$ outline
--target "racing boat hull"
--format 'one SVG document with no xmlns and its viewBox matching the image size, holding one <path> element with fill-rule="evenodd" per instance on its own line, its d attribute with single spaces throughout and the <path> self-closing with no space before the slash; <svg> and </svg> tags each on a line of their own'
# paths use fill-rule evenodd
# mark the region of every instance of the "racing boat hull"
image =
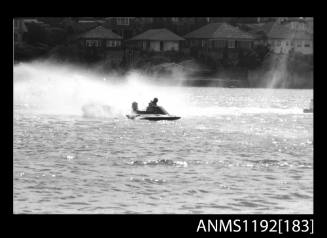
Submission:
<svg viewBox="0 0 327 238">
<path fill-rule="evenodd" d="M 126 114 L 127 118 L 132 119 L 144 120 L 155 121 L 169 120 L 169 121 L 173 120 L 177 120 L 181 118 L 181 117 L 171 115 L 153 114 L 136 114 L 134 115 L 127 115 Z"/>
</svg>

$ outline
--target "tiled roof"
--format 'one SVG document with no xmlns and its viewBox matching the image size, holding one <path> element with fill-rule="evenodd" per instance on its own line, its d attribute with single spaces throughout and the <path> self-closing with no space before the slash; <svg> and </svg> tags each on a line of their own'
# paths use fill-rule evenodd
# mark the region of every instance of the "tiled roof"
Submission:
<svg viewBox="0 0 327 238">
<path fill-rule="evenodd" d="M 255 38 L 254 36 L 248 33 L 243 31 L 238 28 L 226 23 L 213 23 L 206 25 L 194 31 L 189 33 L 184 36 L 186 38 L 191 38 L 210 39 L 245 39 L 250 40 Z"/>
<path fill-rule="evenodd" d="M 101 26 L 99 26 L 87 32 L 80 35 L 79 38 L 88 39 L 92 38 L 92 39 L 96 38 L 107 39 L 122 39 L 122 37 L 115 33 L 111 30 L 103 27 Z"/>
<path fill-rule="evenodd" d="M 170 41 L 177 41 L 184 40 L 183 38 L 170 31 L 166 29 L 150 29 L 130 39 L 131 40 L 151 40 Z"/>
</svg>

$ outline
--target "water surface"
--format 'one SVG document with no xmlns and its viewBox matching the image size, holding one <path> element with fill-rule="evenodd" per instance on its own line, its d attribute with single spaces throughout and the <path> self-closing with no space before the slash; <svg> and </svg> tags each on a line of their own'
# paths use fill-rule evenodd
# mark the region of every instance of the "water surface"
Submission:
<svg viewBox="0 0 327 238">
<path fill-rule="evenodd" d="M 188 213 L 313 213 L 313 114 L 303 114 L 301 109 L 306 107 L 313 96 L 313 90 L 200 88 L 183 88 L 189 106 L 172 112 L 183 117 L 179 121 L 155 122 L 128 120 L 124 115 L 116 114 L 111 116 L 87 118 L 79 115 L 39 113 L 27 106 L 15 103 L 14 112 L 14 213 Z M 170 110 L 159 97 L 160 104 Z"/>
</svg>

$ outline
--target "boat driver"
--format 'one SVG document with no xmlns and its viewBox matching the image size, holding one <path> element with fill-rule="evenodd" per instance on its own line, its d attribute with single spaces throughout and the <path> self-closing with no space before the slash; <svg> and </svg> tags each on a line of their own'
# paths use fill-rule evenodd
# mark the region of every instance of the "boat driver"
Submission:
<svg viewBox="0 0 327 238">
<path fill-rule="evenodd" d="M 156 98 L 154 98 L 149 104 L 146 110 L 148 112 L 156 113 L 158 107 L 157 105 L 158 99 Z"/>
</svg>

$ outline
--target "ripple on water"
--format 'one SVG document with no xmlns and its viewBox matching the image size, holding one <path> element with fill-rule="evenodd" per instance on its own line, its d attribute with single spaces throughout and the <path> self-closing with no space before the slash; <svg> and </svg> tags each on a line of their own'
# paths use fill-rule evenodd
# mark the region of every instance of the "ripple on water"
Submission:
<svg viewBox="0 0 327 238">
<path fill-rule="evenodd" d="M 271 195 L 270 198 L 281 200 L 292 200 L 292 197 L 291 196 L 286 194 L 281 194 L 283 195 Z"/>
<path fill-rule="evenodd" d="M 163 184 L 167 182 L 165 179 L 161 179 L 147 178 L 136 178 L 132 177 L 131 176 L 130 181 L 140 183 L 144 183 L 157 184 L 161 185 L 159 184 Z"/>
<path fill-rule="evenodd" d="M 297 198 L 308 199 L 312 199 L 312 196 L 311 196 L 304 194 L 296 193 L 292 193 L 289 195 L 296 197 Z"/>
</svg>

